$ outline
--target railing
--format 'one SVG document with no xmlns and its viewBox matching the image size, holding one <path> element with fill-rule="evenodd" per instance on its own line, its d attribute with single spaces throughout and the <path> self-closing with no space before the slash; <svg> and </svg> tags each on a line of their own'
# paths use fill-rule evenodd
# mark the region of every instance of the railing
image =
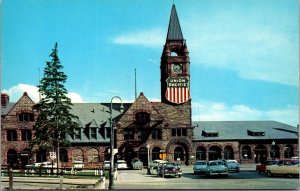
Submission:
<svg viewBox="0 0 300 191">
<path fill-rule="evenodd" d="M 7 188 L 6 189 L 12 190 L 13 188 L 13 181 L 15 177 L 24 177 L 35 180 L 37 177 L 52 178 L 59 178 L 60 182 L 60 188 L 62 188 L 63 182 L 63 178 L 72 179 L 91 179 L 95 180 L 95 185 L 94 183 L 93 188 L 96 188 L 105 189 L 105 180 L 108 176 L 109 174 L 108 170 L 97 168 L 58 168 L 57 172 L 57 168 L 37 167 L 33 168 L 19 169 L 13 169 L 10 167 L 2 167 L 1 172 L 2 181 L 5 177 L 7 182 L 7 177 L 9 183 Z"/>
<path fill-rule="evenodd" d="M 101 174 L 106 177 L 108 174 L 108 170 L 104 169 L 96 168 L 58 168 L 58 173 L 56 167 L 40 167 L 30 168 L 14 169 L 2 167 L 1 173 L 2 177 L 9 176 L 10 171 L 12 173 L 14 177 L 57 177 L 62 175 L 65 177 L 71 177 L 69 178 L 76 177 L 83 177 L 81 178 L 88 177 L 92 177 L 99 178 L 100 174 Z"/>
</svg>

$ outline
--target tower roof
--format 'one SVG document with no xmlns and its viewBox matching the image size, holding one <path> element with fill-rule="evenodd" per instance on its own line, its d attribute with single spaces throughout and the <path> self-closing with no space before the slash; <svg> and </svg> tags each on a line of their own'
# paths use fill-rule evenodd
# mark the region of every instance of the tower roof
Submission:
<svg viewBox="0 0 300 191">
<path fill-rule="evenodd" d="M 179 21 L 176 10 L 175 5 L 174 3 L 172 6 L 172 7 L 170 19 L 169 24 L 167 38 L 167 40 L 184 40 L 183 37 Z"/>
</svg>

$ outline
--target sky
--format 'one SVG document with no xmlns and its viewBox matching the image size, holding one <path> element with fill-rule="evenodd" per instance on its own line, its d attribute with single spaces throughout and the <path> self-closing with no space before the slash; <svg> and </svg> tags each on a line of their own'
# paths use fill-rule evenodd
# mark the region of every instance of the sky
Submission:
<svg viewBox="0 0 300 191">
<path fill-rule="evenodd" d="M 149 101 L 160 101 L 160 60 L 167 33 L 172 4 L 175 4 L 183 35 L 190 53 L 190 80 L 192 104 L 192 121 L 201 121 L 273 120 L 295 126 L 299 123 L 299 11 L 298 0 L 185 0 L 21 0 L 2 0 L 1 92 L 9 93 L 11 102 L 17 102 L 25 90 L 36 103 L 39 99 L 37 86 L 43 74 L 46 61 L 50 61 L 50 54 L 56 42 L 58 43 L 58 55 L 63 66 L 63 71 L 68 77 L 65 86 L 72 101 L 89 103 L 110 102 L 113 96 L 120 96 L 124 102 L 132 103 L 135 98 L 135 68 L 136 70 L 137 92 L 143 92 Z"/>
</svg>

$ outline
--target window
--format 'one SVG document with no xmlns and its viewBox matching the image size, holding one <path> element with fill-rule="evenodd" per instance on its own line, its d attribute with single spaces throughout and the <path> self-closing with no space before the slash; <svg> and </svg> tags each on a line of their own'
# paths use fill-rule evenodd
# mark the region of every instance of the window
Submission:
<svg viewBox="0 0 300 191">
<path fill-rule="evenodd" d="M 144 129 L 140 129 L 138 132 L 138 139 L 139 141 L 144 140 L 148 139 L 147 138 L 147 131 Z"/>
<path fill-rule="evenodd" d="M 152 139 L 159 140 L 163 139 L 162 138 L 161 130 L 160 129 L 156 129 L 152 131 Z"/>
<path fill-rule="evenodd" d="M 134 140 L 134 130 L 132 129 L 124 129 L 124 140 Z"/>
<path fill-rule="evenodd" d="M 176 128 L 172 129 L 172 136 L 187 136 L 187 129 L 185 128 Z"/>
<path fill-rule="evenodd" d="M 32 139 L 32 135 L 31 130 L 25 129 L 21 131 L 22 141 L 30 141 Z"/>
<path fill-rule="evenodd" d="M 7 141 L 17 141 L 17 131 L 15 130 L 7 130 Z"/>
<path fill-rule="evenodd" d="M 247 130 L 248 137 L 249 136 L 265 136 L 265 132 L 257 132 L 249 130 Z"/>
<path fill-rule="evenodd" d="M 19 115 L 19 121 L 22 122 L 34 121 L 34 115 L 30 113 L 22 113 L 20 114 Z"/>
<path fill-rule="evenodd" d="M 75 128 L 75 139 L 81 139 L 81 129 L 79 128 Z"/>
<path fill-rule="evenodd" d="M 202 131 L 202 136 L 207 137 L 218 137 L 218 132 L 210 132 Z"/>
<path fill-rule="evenodd" d="M 96 133 L 97 131 L 96 130 L 98 129 L 94 128 L 89 129 L 91 130 L 91 138 L 93 139 L 97 139 L 97 134 Z"/>
<path fill-rule="evenodd" d="M 150 120 L 150 114 L 146 112 L 138 112 L 140 113 L 136 113 L 135 118 L 136 118 L 136 122 L 139 123 L 148 123 Z"/>
</svg>

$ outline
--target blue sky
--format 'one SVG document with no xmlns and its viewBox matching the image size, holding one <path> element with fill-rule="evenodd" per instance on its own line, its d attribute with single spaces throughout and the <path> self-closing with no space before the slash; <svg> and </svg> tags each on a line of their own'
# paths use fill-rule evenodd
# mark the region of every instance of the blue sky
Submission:
<svg viewBox="0 0 300 191">
<path fill-rule="evenodd" d="M 119 0 L 112 1 L 107 0 L 2 0 L 2 81 L 1 92 L 9 93 L 11 102 L 17 101 L 26 90 L 34 101 L 38 101 L 37 85 L 55 42 L 58 42 L 59 59 L 64 67 L 63 71 L 69 76 L 65 85 L 73 102 L 109 102 L 113 96 L 118 95 L 126 102 L 132 102 L 134 98 L 134 68 L 137 72 L 137 92 L 143 92 L 150 101 L 160 101 L 160 59 L 167 32 L 172 3 L 175 3 L 183 34 L 190 52 L 191 69 L 192 120 L 231 120 L 274 120 L 296 126 L 299 122 L 298 80 L 299 68 L 299 13 L 297 0 L 249 0 L 245 1 L 237 0 Z"/>
</svg>

